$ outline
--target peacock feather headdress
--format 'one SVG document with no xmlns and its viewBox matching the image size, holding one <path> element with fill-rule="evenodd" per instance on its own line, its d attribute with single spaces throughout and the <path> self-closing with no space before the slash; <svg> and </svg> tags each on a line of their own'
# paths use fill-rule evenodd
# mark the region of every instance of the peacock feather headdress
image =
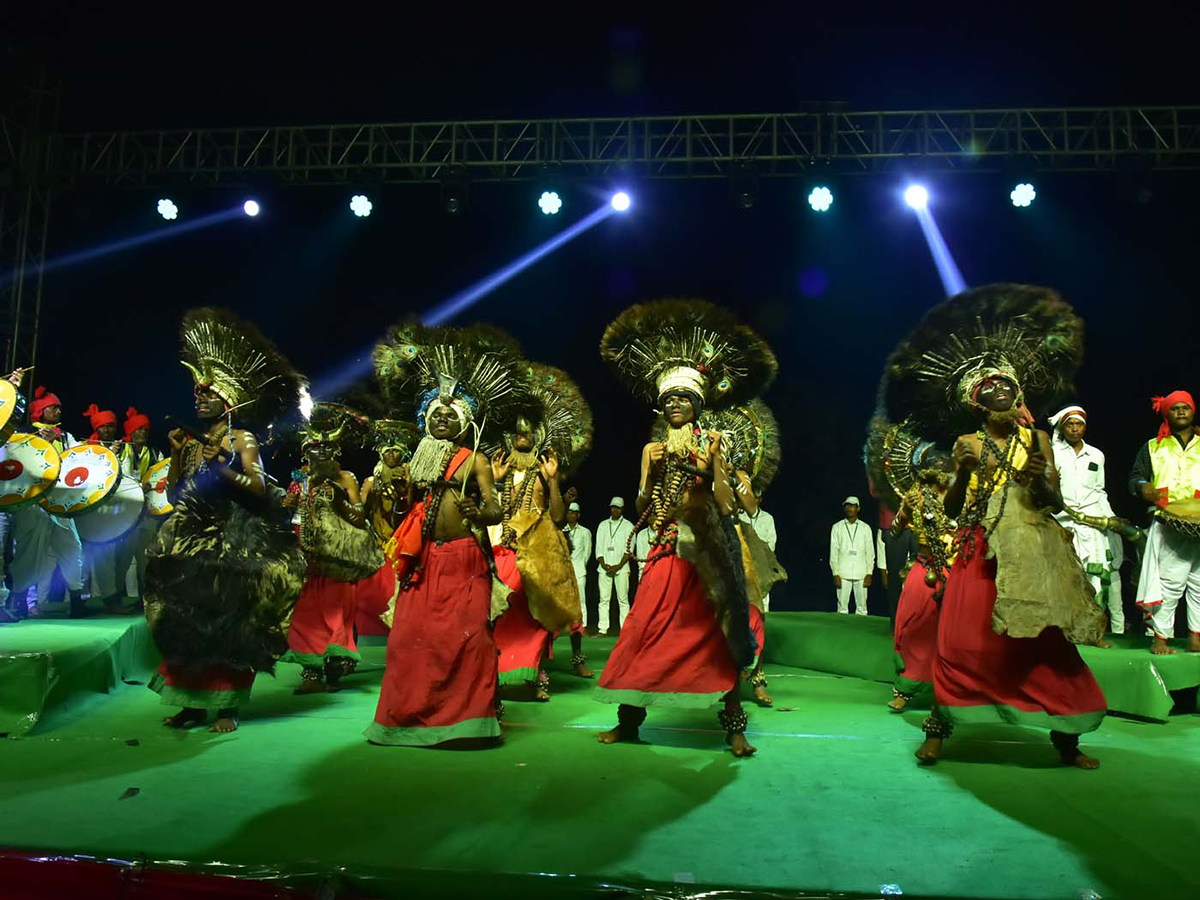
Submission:
<svg viewBox="0 0 1200 900">
<path fill-rule="evenodd" d="M 631 390 L 657 406 L 670 391 L 685 390 L 700 399 L 706 408 L 719 408 L 750 400 L 768 387 L 777 372 L 778 363 L 768 344 L 754 331 L 740 322 L 730 311 L 703 300 L 670 299 L 635 305 L 625 310 L 606 329 L 599 352 Z"/>
<path fill-rule="evenodd" d="M 540 453 L 545 448 L 552 449 L 557 456 L 563 471 L 568 474 L 577 468 L 591 449 L 593 436 L 593 420 L 591 410 L 575 382 L 561 369 L 542 363 L 526 362 L 523 367 L 521 380 L 525 394 L 529 399 L 527 416 L 535 436 L 535 451 Z"/>
</svg>

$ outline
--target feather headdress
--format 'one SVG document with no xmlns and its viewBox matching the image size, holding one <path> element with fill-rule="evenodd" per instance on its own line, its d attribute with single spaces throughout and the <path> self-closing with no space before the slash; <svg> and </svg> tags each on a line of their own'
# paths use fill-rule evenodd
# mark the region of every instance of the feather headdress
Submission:
<svg viewBox="0 0 1200 900">
<path fill-rule="evenodd" d="M 523 367 L 521 381 L 527 400 L 523 415 L 529 422 L 535 437 L 535 453 L 547 448 L 554 450 L 565 474 L 575 470 L 591 449 L 593 434 L 593 420 L 591 410 L 575 382 L 562 370 L 547 364 L 528 362 Z"/>
<path fill-rule="evenodd" d="M 684 390 L 701 399 L 706 407 L 717 408 L 751 400 L 769 386 L 779 366 L 769 346 L 755 331 L 739 322 L 730 311 L 703 300 L 670 299 L 635 305 L 625 310 L 607 327 L 600 346 L 601 355 L 630 389 L 656 405 L 671 391 Z"/>
<path fill-rule="evenodd" d="M 910 419 L 914 431 L 934 440 L 948 440 L 978 425 L 972 411 L 979 386 L 990 377 L 999 376 L 1013 381 L 1018 391 L 1018 405 L 1045 405 L 1071 390 L 1072 380 L 1083 355 L 1083 322 L 1055 291 L 1043 287 L 1012 284 L 994 284 L 968 290 L 931 308 L 909 336 L 889 356 L 880 393 L 883 412 L 892 423 Z"/>
<path fill-rule="evenodd" d="M 298 408 L 303 379 L 277 347 L 254 326 L 224 308 L 205 307 L 192 310 L 184 315 L 181 325 L 181 361 L 191 374 L 197 389 L 210 389 L 231 409 L 237 408 L 234 417 L 239 426 L 254 430 L 268 425 Z"/>
</svg>

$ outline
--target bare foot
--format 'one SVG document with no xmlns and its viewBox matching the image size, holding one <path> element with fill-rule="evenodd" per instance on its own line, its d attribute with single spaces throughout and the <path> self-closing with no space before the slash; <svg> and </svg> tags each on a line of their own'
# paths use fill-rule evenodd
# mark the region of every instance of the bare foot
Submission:
<svg viewBox="0 0 1200 900">
<path fill-rule="evenodd" d="M 756 753 L 756 748 L 749 743 L 744 733 L 738 732 L 726 735 L 726 741 L 730 746 L 734 756 L 737 758 L 743 758 L 751 756 Z"/>
<path fill-rule="evenodd" d="M 535 700 L 539 702 L 547 702 L 552 698 L 546 686 L 541 684 L 535 684 L 535 693 L 534 691 Z"/>
<path fill-rule="evenodd" d="M 1158 655 L 1173 655 L 1177 652 L 1167 644 L 1166 639 L 1155 636 L 1151 644 L 1150 653 Z"/>
<path fill-rule="evenodd" d="M 326 692 L 327 688 L 326 684 L 322 681 L 318 679 L 305 679 L 292 691 L 296 695 L 305 695 Z"/>
<path fill-rule="evenodd" d="M 753 695 L 755 700 L 760 706 L 769 707 L 773 705 L 773 700 L 764 686 L 756 686 L 753 690 Z"/>
<path fill-rule="evenodd" d="M 212 733 L 227 733 L 235 731 L 238 727 L 237 709 L 223 709 L 218 712 L 218 717 L 214 724 L 208 729 Z"/>
<path fill-rule="evenodd" d="M 1189 638 L 1186 648 L 1186 651 L 1190 653 L 1200 653 L 1200 634 L 1192 633 Z"/>
<path fill-rule="evenodd" d="M 920 765 L 927 766 L 931 766 L 936 764 L 939 758 L 943 743 L 943 739 L 931 737 L 927 737 L 921 746 L 915 753 Z"/>
<path fill-rule="evenodd" d="M 1089 756 L 1077 750 L 1059 753 L 1065 765 L 1072 766 L 1087 770 L 1093 770 L 1099 768 L 1100 764 L 1099 760 Z"/>
<path fill-rule="evenodd" d="M 1114 645 L 1106 640 L 1102 637 L 1093 643 L 1093 646 L 1104 649 L 1111 649 Z"/>
<path fill-rule="evenodd" d="M 609 731 L 603 732 L 597 735 L 598 741 L 604 744 L 611 744 L 619 742 L 634 742 L 638 741 L 639 735 L 639 731 L 637 727 L 633 726 L 618 724 L 615 728 Z"/>
<path fill-rule="evenodd" d="M 887 707 L 894 712 L 902 712 L 906 707 L 908 700 L 902 696 L 895 696 L 887 703 Z"/>
<path fill-rule="evenodd" d="M 588 678 L 594 678 L 594 672 L 587 667 L 585 663 L 579 663 L 573 667 L 572 672 L 579 677 Z"/>
<path fill-rule="evenodd" d="M 181 729 L 203 722 L 206 716 L 205 710 L 197 708 L 183 708 L 180 712 L 172 716 L 165 717 L 163 721 L 163 725 L 174 728 Z"/>
</svg>

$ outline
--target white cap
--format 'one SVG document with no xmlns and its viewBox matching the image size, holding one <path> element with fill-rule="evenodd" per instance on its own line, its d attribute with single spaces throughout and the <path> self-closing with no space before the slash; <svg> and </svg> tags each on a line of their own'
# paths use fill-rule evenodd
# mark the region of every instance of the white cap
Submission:
<svg viewBox="0 0 1200 900">
<path fill-rule="evenodd" d="M 610 507 L 619 507 L 623 509 L 625 504 L 623 498 L 619 496 L 614 496 L 610 502 Z"/>
<path fill-rule="evenodd" d="M 576 502 L 571 502 L 568 506 L 568 511 L 574 511 L 578 512 L 581 511 L 580 505 Z"/>
<path fill-rule="evenodd" d="M 858 506 L 860 505 L 859 500 L 857 496 L 851 495 L 844 500 L 843 505 L 853 505 Z"/>
</svg>

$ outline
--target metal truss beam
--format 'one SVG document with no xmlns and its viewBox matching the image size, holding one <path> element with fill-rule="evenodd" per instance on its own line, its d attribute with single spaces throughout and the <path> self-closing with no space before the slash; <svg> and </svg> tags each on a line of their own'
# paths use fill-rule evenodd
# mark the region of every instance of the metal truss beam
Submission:
<svg viewBox="0 0 1200 900">
<path fill-rule="evenodd" d="M 62 183 L 116 186 L 241 183 L 267 176 L 285 183 L 424 182 L 440 180 L 449 169 L 464 170 L 472 181 L 531 180 L 547 176 L 685 178 L 728 177 L 732 166 L 750 164 L 763 176 L 793 176 L 900 171 L 995 171 L 1011 163 L 1035 170 L 1099 171 L 1115 169 L 1127 162 L 1157 169 L 1200 169 L 1200 106 L 935 110 L 478 121 L 100 132 L 56 136 L 46 173 Z"/>
</svg>

